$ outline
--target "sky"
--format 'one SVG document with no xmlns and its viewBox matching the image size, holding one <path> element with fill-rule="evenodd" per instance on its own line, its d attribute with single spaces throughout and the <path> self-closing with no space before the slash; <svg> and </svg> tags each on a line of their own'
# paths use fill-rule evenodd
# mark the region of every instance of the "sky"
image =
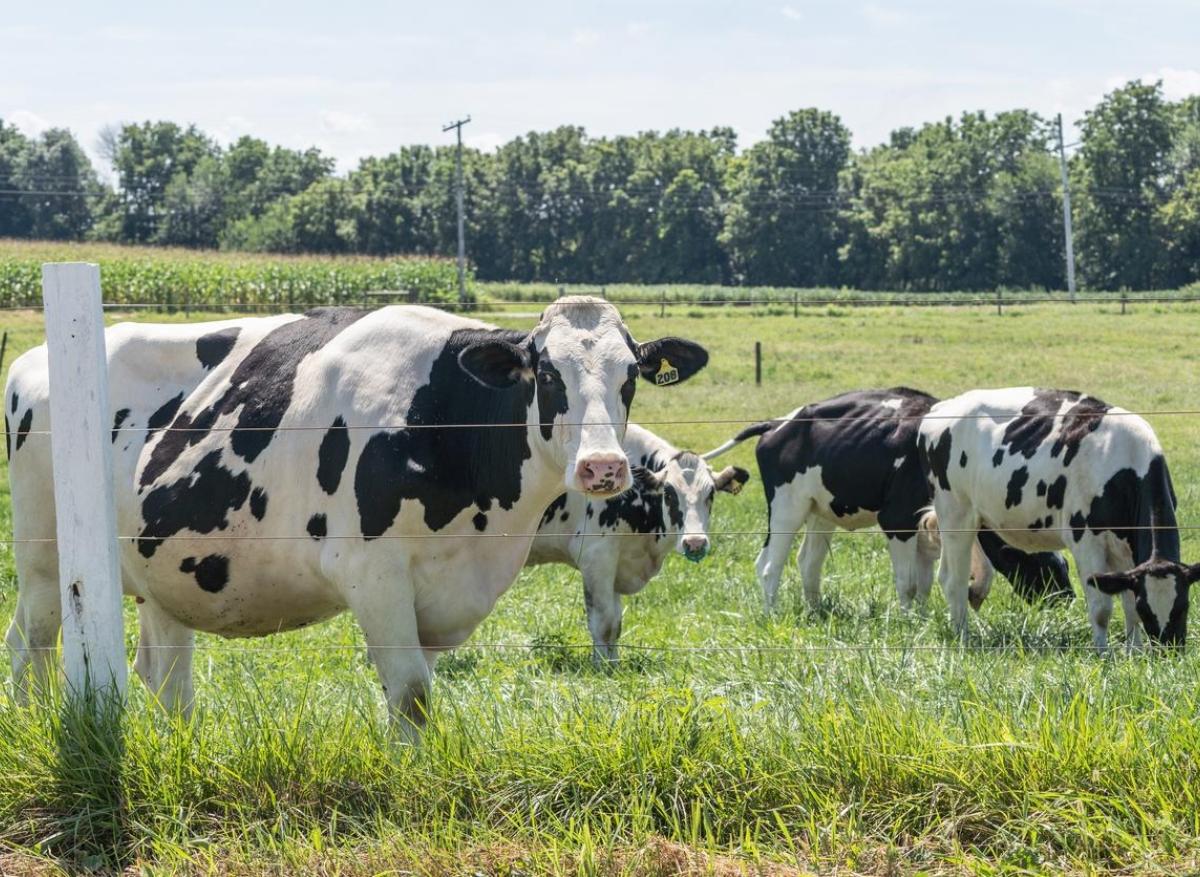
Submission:
<svg viewBox="0 0 1200 877">
<path fill-rule="evenodd" d="M 297 149 L 317 145 L 348 171 L 364 156 L 383 154 L 410 143 L 453 143 L 443 124 L 470 115 L 464 142 L 488 150 L 519 134 L 573 123 L 600 137 L 651 129 L 733 127 L 744 147 L 762 138 L 773 118 L 810 105 L 835 112 L 851 128 L 856 148 L 884 142 L 891 130 L 973 110 L 1033 109 L 1048 116 L 1061 111 L 1069 126 L 1108 91 L 1133 78 L 1162 79 L 1169 98 L 1200 92 L 1200 0 L 1009 0 L 1000 3 L 969 0 L 791 0 L 727 2 L 660 0 L 588 2 L 383 2 L 377 0 L 271 3 L 225 0 L 194 4 L 124 0 L 118 4 L 5 0 L 0 18 L 0 119 L 35 134 L 50 126 L 70 128 L 95 159 L 98 133 L 105 125 L 158 118 L 195 124 L 224 144 L 246 133 Z"/>
</svg>

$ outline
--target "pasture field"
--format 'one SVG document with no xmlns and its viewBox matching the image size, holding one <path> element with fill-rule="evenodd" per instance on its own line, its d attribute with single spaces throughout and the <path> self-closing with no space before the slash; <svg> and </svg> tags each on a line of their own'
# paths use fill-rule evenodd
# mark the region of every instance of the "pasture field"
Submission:
<svg viewBox="0 0 1200 877">
<path fill-rule="evenodd" d="M 742 495 L 716 497 L 712 554 L 698 566 L 675 556 L 642 594 L 627 601 L 622 666 L 612 673 L 591 669 L 578 574 L 562 566 L 526 571 L 469 643 L 438 665 L 430 730 L 419 748 L 402 747 L 388 738 L 378 684 L 350 618 L 265 640 L 225 641 L 201 635 L 196 663 L 199 710 L 190 725 L 163 717 L 134 678 L 122 737 L 70 733 L 76 720 L 48 706 L 20 709 L 0 699 L 0 872 L 140 868 L 151 873 L 680 873 L 1177 873 L 1200 869 L 1200 630 L 1184 656 L 1094 655 L 1081 598 L 1065 607 L 1026 607 L 998 580 L 963 649 L 951 635 L 937 587 L 926 612 L 898 613 L 882 535 L 837 535 L 826 569 L 823 612 L 805 610 L 794 565 L 785 578 L 776 615 L 765 617 L 752 568 L 766 520 L 757 472 Z M 636 338 L 680 334 L 708 345 L 712 364 L 688 384 L 668 389 L 640 386 L 634 417 L 682 446 L 706 451 L 745 425 L 846 389 L 907 384 L 944 396 L 972 387 L 1032 384 L 1082 389 L 1135 411 L 1200 410 L 1200 305 L 1088 305 L 1010 309 L 802 309 L 799 319 L 746 309 L 628 308 L 624 313 Z M 1184 526 L 1200 526 L 1200 415 L 1164 414 L 1149 417 L 1168 453 Z M 40 316 L 8 313 L 9 357 L 41 340 Z M 0 620 L 7 624 L 16 597 L 11 549 L 0 546 Z M 10 534 L 6 471 L 0 469 L 0 534 Z M 764 384 L 753 385 L 753 341 L 764 343 Z M 1200 530 L 1184 531 L 1184 559 L 1200 560 Z M 752 441 L 722 459 L 754 469 Z M 127 635 L 131 656 L 137 627 L 129 605 Z M 1113 641 L 1122 640 L 1118 600 Z"/>
</svg>

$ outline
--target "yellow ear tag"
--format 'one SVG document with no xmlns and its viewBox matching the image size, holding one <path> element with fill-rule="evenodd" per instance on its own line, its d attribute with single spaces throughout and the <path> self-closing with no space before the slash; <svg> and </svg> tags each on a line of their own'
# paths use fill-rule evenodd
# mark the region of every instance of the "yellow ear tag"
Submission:
<svg viewBox="0 0 1200 877">
<path fill-rule="evenodd" d="M 655 376 L 655 383 L 659 386 L 669 385 L 679 381 L 679 371 L 664 357 L 661 361 L 660 368 Z"/>
</svg>

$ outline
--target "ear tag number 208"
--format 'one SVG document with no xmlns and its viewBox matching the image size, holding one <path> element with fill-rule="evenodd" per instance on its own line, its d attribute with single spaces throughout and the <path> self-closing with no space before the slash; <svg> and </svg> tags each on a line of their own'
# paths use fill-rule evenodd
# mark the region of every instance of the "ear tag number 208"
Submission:
<svg viewBox="0 0 1200 877">
<path fill-rule="evenodd" d="M 679 371 L 665 358 L 661 360 L 660 367 L 655 376 L 655 383 L 659 386 L 669 385 L 679 381 Z"/>
</svg>

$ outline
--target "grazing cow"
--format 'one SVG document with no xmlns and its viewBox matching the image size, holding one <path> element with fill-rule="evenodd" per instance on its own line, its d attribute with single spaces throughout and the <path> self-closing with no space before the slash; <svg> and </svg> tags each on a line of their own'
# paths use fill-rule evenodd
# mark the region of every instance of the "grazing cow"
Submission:
<svg viewBox="0 0 1200 877">
<path fill-rule="evenodd" d="M 731 466 L 715 474 L 697 454 L 680 450 L 643 427 L 629 423 L 623 444 L 626 455 L 633 463 L 634 486 L 617 497 L 599 501 L 577 493 L 562 493 L 545 511 L 526 565 L 562 562 L 582 571 L 588 626 L 594 643 L 594 662 L 615 662 L 622 621 L 622 596 L 639 593 L 658 572 L 672 547 L 687 559 L 699 562 L 709 551 L 708 525 L 715 491 L 738 493 L 749 477 L 747 470 Z"/>
<path fill-rule="evenodd" d="M 784 418 L 752 425 L 704 456 L 709 460 L 753 436 L 763 436 L 755 449 L 768 506 L 768 536 L 755 564 L 767 607 L 770 611 L 797 532 L 808 527 L 798 558 L 806 601 L 814 609 L 820 606 L 820 576 L 834 528 L 853 530 L 878 524 L 887 537 L 900 606 L 907 609 L 915 598 L 923 603 L 931 588 L 938 547 L 936 533 L 918 530 L 919 519 L 932 498 L 915 447 L 920 421 L 937 399 L 916 389 L 900 388 L 854 391 L 801 407 Z M 1056 555 L 1000 551 L 997 539 L 981 538 L 982 553 L 976 552 L 976 576 L 980 593 L 985 593 L 993 567 L 1009 578 L 1026 598 L 1069 590 L 1065 560 Z"/>
<path fill-rule="evenodd" d="M 955 629 L 966 635 L 967 570 L 971 545 L 979 526 L 991 527 L 1009 544 L 1024 551 L 1071 550 L 1082 581 L 1096 649 L 1105 650 L 1113 593 L 1123 596 L 1127 639 L 1133 647 L 1140 641 L 1138 618 L 1153 639 L 1180 647 L 1185 642 L 1189 587 L 1199 568 L 1181 566 L 1174 493 L 1163 452 L 1151 427 L 1140 417 L 1077 392 L 1023 387 L 972 391 L 934 405 L 921 427 L 917 444 L 933 490 L 932 522 L 940 529 L 943 548 L 940 578 Z"/>
<path fill-rule="evenodd" d="M 388 307 L 375 311 L 333 308 L 292 315 L 187 325 L 119 325 L 106 331 L 118 532 L 137 536 L 121 545 L 123 589 L 138 600 L 141 640 L 134 668 L 168 706 L 187 709 L 192 701 L 191 661 L 195 629 L 228 636 L 258 636 L 304 626 L 350 609 L 360 624 L 392 714 L 408 732 L 421 723 L 435 657 L 466 640 L 521 571 L 544 508 L 566 488 L 604 499 L 628 489 L 633 478 L 620 442 L 639 376 L 658 385 L 684 380 L 707 364 L 705 349 L 676 337 L 636 344 L 612 305 L 592 298 L 564 298 L 548 306 L 532 332 L 512 331 L 425 307 Z M 16 539 L 55 535 L 49 441 L 26 441 L 28 431 L 50 429 L 46 348 L 38 347 L 14 362 L 5 395 L 19 424 L 10 464 Z M 43 677 L 60 622 L 56 555 L 52 544 L 18 543 L 19 604 L 7 638 L 19 683 L 31 662 Z"/>
</svg>

